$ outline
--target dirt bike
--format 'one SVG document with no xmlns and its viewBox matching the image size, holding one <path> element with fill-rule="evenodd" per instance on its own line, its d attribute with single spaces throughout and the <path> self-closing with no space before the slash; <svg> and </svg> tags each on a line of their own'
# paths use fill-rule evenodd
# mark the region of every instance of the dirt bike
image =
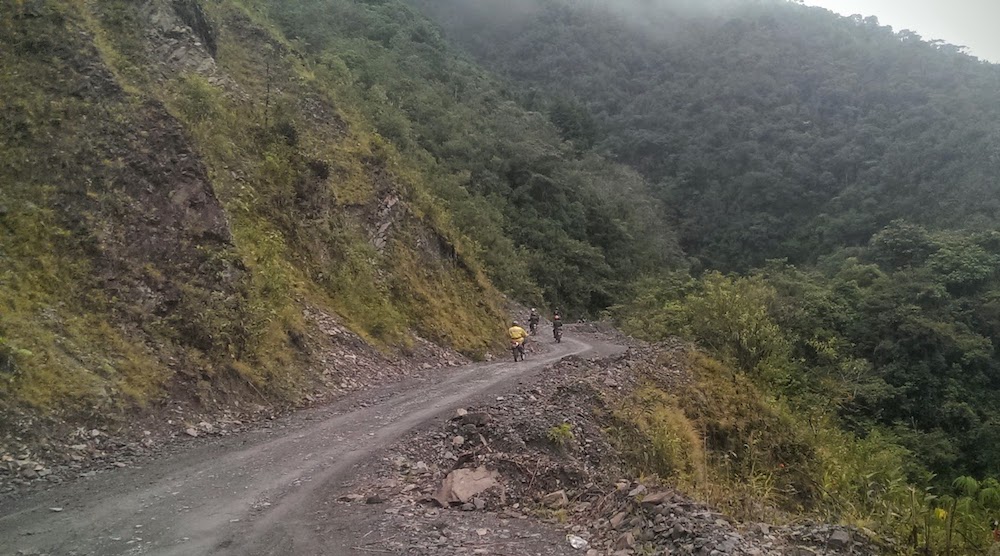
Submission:
<svg viewBox="0 0 1000 556">
<path fill-rule="evenodd" d="M 530 335 L 536 335 L 538 323 L 529 323 L 529 327 Z"/>
<path fill-rule="evenodd" d="M 553 331 L 554 338 L 556 342 L 557 343 L 561 343 L 562 336 L 562 332 L 561 328 L 555 328 Z"/>
<path fill-rule="evenodd" d="M 525 357 L 525 351 L 524 342 L 511 341 L 511 348 L 515 363 L 516 362 L 523 361 Z"/>
</svg>

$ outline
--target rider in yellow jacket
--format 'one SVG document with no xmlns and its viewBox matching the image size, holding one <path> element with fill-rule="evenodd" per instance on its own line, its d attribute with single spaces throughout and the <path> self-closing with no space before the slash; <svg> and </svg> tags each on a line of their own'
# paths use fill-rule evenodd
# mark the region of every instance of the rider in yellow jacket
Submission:
<svg viewBox="0 0 1000 556">
<path fill-rule="evenodd" d="M 511 327 L 508 330 L 508 334 L 512 342 L 513 342 L 517 345 L 523 344 L 527 338 L 528 334 L 523 328 L 519 326 L 517 322 L 513 322 Z"/>
</svg>

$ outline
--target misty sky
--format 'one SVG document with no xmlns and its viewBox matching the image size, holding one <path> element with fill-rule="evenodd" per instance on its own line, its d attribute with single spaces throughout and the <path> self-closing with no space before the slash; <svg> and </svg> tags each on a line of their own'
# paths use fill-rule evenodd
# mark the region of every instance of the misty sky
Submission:
<svg viewBox="0 0 1000 556">
<path fill-rule="evenodd" d="M 861 14 L 866 16 L 875 15 L 883 25 L 891 25 L 894 30 L 911 29 L 926 39 L 942 39 L 952 44 L 968 46 L 971 54 L 995 63 L 1000 63 L 1000 0 L 804 0 L 807 5 L 821 6 L 844 15 Z"/>
</svg>

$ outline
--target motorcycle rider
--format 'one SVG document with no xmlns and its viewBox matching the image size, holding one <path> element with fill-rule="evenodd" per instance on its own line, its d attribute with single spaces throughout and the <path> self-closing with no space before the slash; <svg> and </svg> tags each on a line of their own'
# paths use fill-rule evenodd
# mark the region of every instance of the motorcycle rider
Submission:
<svg viewBox="0 0 1000 556">
<path fill-rule="evenodd" d="M 535 335 L 537 331 L 537 327 L 540 321 L 540 316 L 537 311 L 536 308 L 532 308 L 530 312 L 529 321 L 529 328 L 532 335 Z"/>
<path fill-rule="evenodd" d="M 552 321 L 553 329 L 553 335 L 558 341 L 561 337 L 563 323 L 559 314 L 555 314 Z"/>
<path fill-rule="evenodd" d="M 514 321 L 508 331 L 508 335 L 514 346 L 523 346 L 528 336 L 527 332 Z"/>
</svg>

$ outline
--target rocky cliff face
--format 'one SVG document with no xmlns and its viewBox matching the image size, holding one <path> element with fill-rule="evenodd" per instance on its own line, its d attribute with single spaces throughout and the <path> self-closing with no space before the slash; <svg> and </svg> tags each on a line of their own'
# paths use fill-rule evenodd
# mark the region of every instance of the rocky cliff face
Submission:
<svg viewBox="0 0 1000 556">
<path fill-rule="evenodd" d="M 409 172 L 405 161 L 358 116 L 345 115 L 335 93 L 305 65 L 301 53 L 237 2 L 155 1 L 137 2 L 20 2 L 0 14 L 0 231 L 0 381 L 1 427 L 13 435 L 38 427 L 39 421 L 101 423 L 171 398 L 221 408 L 243 400 L 294 405 L 322 379 L 324 344 L 306 341 L 318 320 L 304 317 L 304 308 L 338 322 L 386 352 L 412 349 L 423 335 L 476 357 L 490 350 L 503 324 L 499 295 L 461 249 L 463 239 L 448 228 L 441 208 L 423 192 L 422 177 Z"/>
</svg>

